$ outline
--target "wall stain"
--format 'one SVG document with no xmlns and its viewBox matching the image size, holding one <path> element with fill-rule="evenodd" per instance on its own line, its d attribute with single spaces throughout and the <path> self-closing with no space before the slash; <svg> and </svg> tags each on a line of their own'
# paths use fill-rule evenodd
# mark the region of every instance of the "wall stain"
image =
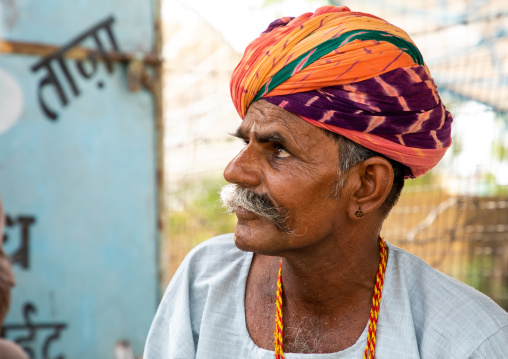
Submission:
<svg viewBox="0 0 508 359">
<path fill-rule="evenodd" d="M 5 11 L 5 15 L 3 16 L 5 23 L 4 25 L 7 30 L 12 28 L 15 24 L 17 22 L 19 13 L 18 14 L 17 0 L 0 0 L 0 14 L 2 14 L 3 10 Z"/>
</svg>

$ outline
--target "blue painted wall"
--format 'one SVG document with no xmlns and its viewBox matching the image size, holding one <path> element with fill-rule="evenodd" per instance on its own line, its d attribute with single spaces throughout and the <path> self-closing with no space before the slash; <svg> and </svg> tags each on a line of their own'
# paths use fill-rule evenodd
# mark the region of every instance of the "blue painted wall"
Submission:
<svg viewBox="0 0 508 359">
<path fill-rule="evenodd" d="M 8 339 L 17 340 L 36 358 L 113 358 L 115 342 L 128 339 L 136 355 L 141 354 L 149 327 L 157 306 L 158 293 L 156 253 L 157 233 L 157 208 L 155 118 L 152 94 L 144 90 L 134 93 L 128 91 L 126 66 L 116 63 L 112 73 L 107 72 L 104 63 L 98 63 L 96 72 L 89 80 L 78 74 L 73 60 L 65 60 L 80 91 L 75 97 L 58 66 L 54 67 L 70 103 L 63 107 L 51 87 L 47 85 L 43 93 L 48 106 L 58 114 L 57 120 L 50 120 L 42 111 L 37 98 L 38 84 L 44 76 L 44 70 L 34 73 L 30 69 L 41 58 L 3 53 L 0 57 L 0 110 L 0 136 L 0 193 L 8 218 L 4 246 L 6 254 L 14 255 L 22 245 L 23 238 L 28 244 L 26 253 L 13 264 L 17 281 L 9 314 L 4 323 L 4 334 Z M 110 26 L 121 51 L 152 52 L 154 33 L 154 3 L 148 1 L 120 0 L 97 1 L 27 0 L 0 3 L 0 38 L 17 41 L 42 42 L 63 46 L 98 22 L 112 15 L 116 21 Z M 82 45 L 93 47 L 93 42 L 88 39 Z M 101 33 L 104 44 L 108 45 L 107 38 Z"/>
</svg>

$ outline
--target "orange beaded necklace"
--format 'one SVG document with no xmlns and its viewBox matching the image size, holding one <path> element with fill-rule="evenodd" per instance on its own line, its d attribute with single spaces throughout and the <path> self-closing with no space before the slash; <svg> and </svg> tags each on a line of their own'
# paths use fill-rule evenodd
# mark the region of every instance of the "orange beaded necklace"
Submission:
<svg viewBox="0 0 508 359">
<path fill-rule="evenodd" d="M 375 354 L 377 324 L 380 307 L 383 286 L 387 261 L 387 250 L 385 241 L 379 236 L 380 246 L 380 261 L 373 295 L 368 327 L 367 343 L 364 354 L 364 359 L 375 359 Z M 276 301 L 276 327 L 274 332 L 275 344 L 275 359 L 284 359 L 283 346 L 283 332 L 282 309 L 282 278 L 281 274 L 282 266 L 282 261 L 281 259 L 279 268 L 277 284 Z"/>
</svg>

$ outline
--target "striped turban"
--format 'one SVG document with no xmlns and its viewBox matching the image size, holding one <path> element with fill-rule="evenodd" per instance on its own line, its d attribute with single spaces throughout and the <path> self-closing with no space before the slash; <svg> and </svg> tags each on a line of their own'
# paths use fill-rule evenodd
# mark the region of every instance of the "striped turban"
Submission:
<svg viewBox="0 0 508 359">
<path fill-rule="evenodd" d="M 436 86 L 418 49 L 405 32 L 384 20 L 369 14 L 351 11 L 346 7 L 324 6 L 311 13 L 306 13 L 296 18 L 286 17 L 276 20 L 256 39 L 249 44 L 242 59 L 234 71 L 230 83 L 231 96 L 237 111 L 243 119 L 250 105 L 259 99 L 263 99 L 299 116 L 311 124 L 342 135 L 361 145 L 407 166 L 406 178 L 418 177 L 435 166 L 451 144 L 451 127 L 452 117 L 441 102 Z"/>
</svg>

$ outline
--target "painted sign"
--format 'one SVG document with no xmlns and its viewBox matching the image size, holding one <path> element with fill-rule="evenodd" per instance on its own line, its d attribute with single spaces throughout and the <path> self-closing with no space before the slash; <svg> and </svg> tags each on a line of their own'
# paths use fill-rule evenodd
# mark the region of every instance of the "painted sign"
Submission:
<svg viewBox="0 0 508 359">
<path fill-rule="evenodd" d="M 57 114 L 49 108 L 42 94 L 43 89 L 49 85 L 53 87 L 62 105 L 66 106 L 69 102 L 61 83 L 53 68 L 56 63 L 63 74 L 67 84 L 75 96 L 80 95 L 80 91 L 63 57 L 67 52 L 88 38 L 92 38 L 97 48 L 98 53 L 103 60 L 109 73 L 113 72 L 113 64 L 107 55 L 103 44 L 99 36 L 99 32 L 106 32 L 108 40 L 114 51 L 118 52 L 119 49 L 112 31 L 111 26 L 114 21 L 114 17 L 110 17 L 94 26 L 78 36 L 69 43 L 39 61 L 31 67 L 31 72 L 46 71 L 45 77 L 40 80 L 38 88 L 38 100 L 44 114 L 52 120 L 56 120 Z M 80 75 L 85 79 L 89 79 L 96 73 L 97 67 L 97 57 L 94 52 L 89 58 L 91 69 L 87 70 L 85 66 L 85 62 L 81 60 L 76 60 L 76 67 Z M 97 81 L 97 87 L 102 88 L 105 84 L 101 81 Z"/>
<path fill-rule="evenodd" d="M 2 336 L 19 344 L 32 359 L 66 359 L 113 358 L 120 348 L 128 348 L 136 355 L 140 355 L 158 303 L 158 293 L 156 249 L 158 240 L 156 115 L 153 94 L 146 90 L 131 93 L 128 89 L 128 53 L 145 54 L 153 52 L 155 15 L 158 11 L 156 1 L 113 0 L 80 2 L 27 0 L 23 1 L 0 1 L 0 156 L 0 193 L 6 213 L 6 228 L 3 238 L 4 250 L 10 258 L 16 277 L 9 314 L 3 323 Z M 10 45 L 35 49 L 44 47 L 51 50 L 41 55 L 26 54 L 21 51 L 1 51 Z"/>
</svg>

